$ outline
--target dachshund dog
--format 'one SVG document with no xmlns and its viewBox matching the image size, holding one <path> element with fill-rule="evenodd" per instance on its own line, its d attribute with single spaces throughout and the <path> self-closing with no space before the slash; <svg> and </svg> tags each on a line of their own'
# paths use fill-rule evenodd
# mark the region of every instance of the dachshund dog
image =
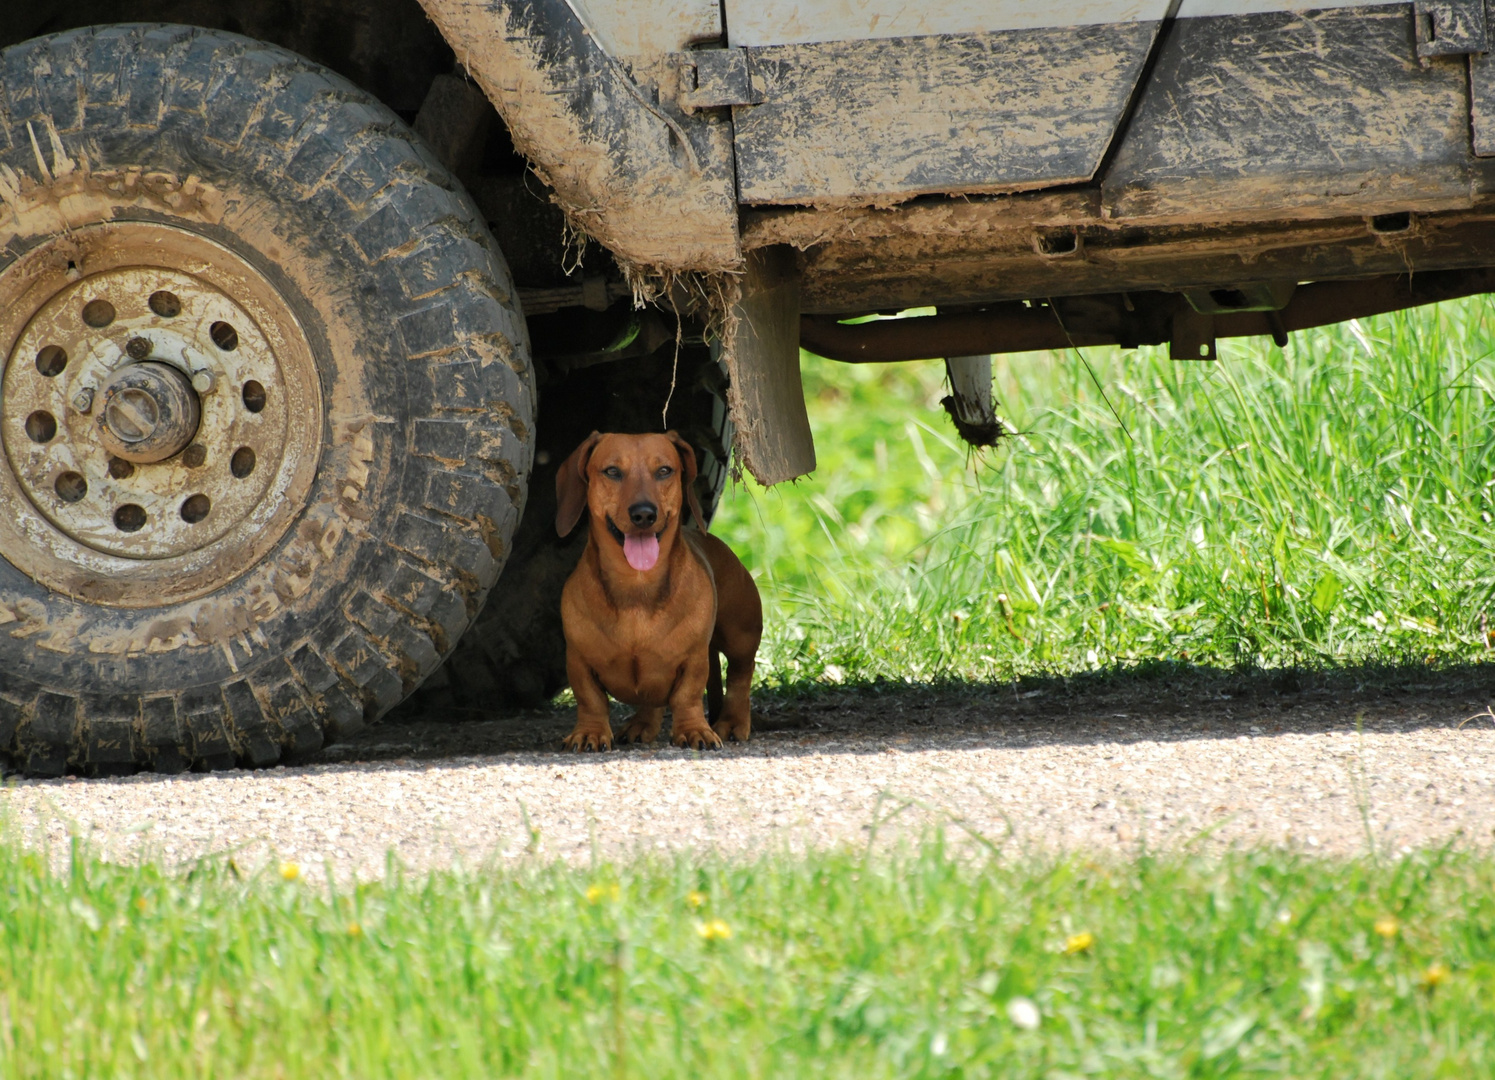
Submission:
<svg viewBox="0 0 1495 1080">
<path fill-rule="evenodd" d="M 672 743 L 697 749 L 719 748 L 725 739 L 747 742 L 751 731 L 750 685 L 762 629 L 761 599 L 751 575 L 725 543 L 707 533 L 693 485 L 698 470 L 693 448 L 673 430 L 661 435 L 591 434 L 566 460 L 557 476 L 557 533 L 566 537 L 587 510 L 591 535 L 579 563 L 563 588 L 562 607 L 568 678 L 577 703 L 577 722 L 562 746 L 577 751 L 610 750 L 614 737 L 609 718 L 608 694 L 636 708 L 619 741 L 653 743 L 659 733 L 666 705 L 672 710 Z M 729 661 L 724 694 L 720 655 Z M 693 520 L 690 528 L 681 520 L 687 504 Z M 701 700 L 709 691 L 710 723 Z"/>
</svg>

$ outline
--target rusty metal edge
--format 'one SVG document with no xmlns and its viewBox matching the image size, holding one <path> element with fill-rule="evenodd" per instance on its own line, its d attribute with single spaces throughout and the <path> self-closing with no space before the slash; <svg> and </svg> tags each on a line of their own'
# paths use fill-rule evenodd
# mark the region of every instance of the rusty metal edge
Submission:
<svg viewBox="0 0 1495 1080">
<path fill-rule="evenodd" d="M 852 363 L 893 362 L 961 355 L 998 354 L 1104 345 L 1160 345 L 1169 339 L 1154 330 L 1160 320 L 1137 320 L 1135 331 L 1124 343 L 1120 335 L 1077 331 L 1064 325 L 1052 306 L 1012 302 L 993 305 L 982 310 L 846 324 L 831 316 L 803 315 L 800 322 L 801 347 L 825 358 Z M 1278 312 L 1239 312 L 1214 315 L 1214 337 L 1271 336 L 1467 296 L 1495 292 L 1495 267 L 1386 276 L 1357 280 L 1316 282 L 1299 286 L 1291 301 Z M 1154 304 L 1188 306 L 1181 294 L 1157 294 Z"/>
</svg>

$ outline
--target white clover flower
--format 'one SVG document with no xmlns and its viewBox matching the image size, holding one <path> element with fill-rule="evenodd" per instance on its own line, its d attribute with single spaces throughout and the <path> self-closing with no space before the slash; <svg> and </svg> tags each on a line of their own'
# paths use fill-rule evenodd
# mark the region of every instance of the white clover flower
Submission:
<svg viewBox="0 0 1495 1080">
<path fill-rule="evenodd" d="M 1039 1010 L 1032 1001 L 1024 997 L 1015 997 L 1008 1002 L 1007 1013 L 1010 1020 L 1016 1027 L 1025 1030 L 1034 1030 L 1039 1027 L 1041 1020 Z"/>
</svg>

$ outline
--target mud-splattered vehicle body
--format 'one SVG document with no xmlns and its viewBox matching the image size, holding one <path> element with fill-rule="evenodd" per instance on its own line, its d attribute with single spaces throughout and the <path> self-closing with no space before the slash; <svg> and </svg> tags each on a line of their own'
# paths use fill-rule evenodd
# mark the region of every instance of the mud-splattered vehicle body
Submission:
<svg viewBox="0 0 1495 1080">
<path fill-rule="evenodd" d="M 702 504 L 714 505 L 732 455 L 767 484 L 810 472 L 815 458 L 799 380 L 800 347 L 850 362 L 949 357 L 957 426 L 976 442 L 991 437 L 989 354 L 1076 345 L 1168 343 L 1178 359 L 1212 360 L 1219 337 L 1268 335 L 1490 289 L 1495 76 L 1484 0 L 1339 5 L 1294 11 L 1285 0 L 936 0 L 920 5 L 860 0 L 38 0 L 0 13 L 0 753 L 35 775 L 229 767 L 300 759 L 383 714 L 424 684 L 424 707 L 478 710 L 553 694 L 563 676 L 555 597 L 581 542 L 551 531 L 554 466 L 589 429 L 681 428 L 700 454 Z M 847 320 L 914 308 L 936 312 L 897 320 Z"/>
</svg>

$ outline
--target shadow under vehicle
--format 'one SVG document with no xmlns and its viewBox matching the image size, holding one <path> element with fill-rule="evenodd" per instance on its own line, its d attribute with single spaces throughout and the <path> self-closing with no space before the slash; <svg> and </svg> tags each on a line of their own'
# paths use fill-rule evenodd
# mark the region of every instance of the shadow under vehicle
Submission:
<svg viewBox="0 0 1495 1080">
<path fill-rule="evenodd" d="M 990 354 L 1100 344 L 1167 344 L 1178 360 L 1213 362 L 1219 338 L 1294 330 L 1495 289 L 1495 62 L 1484 0 L 1293 7 L 1291 0 L 932 0 L 922 5 L 828 0 L 39 0 L 0 10 L 0 754 L 31 775 L 223 768 L 300 760 L 416 695 L 424 710 L 541 702 L 564 683 L 557 595 L 585 536 L 554 537 L 554 472 L 588 431 L 678 429 L 697 447 L 701 505 L 714 507 L 733 459 L 765 484 L 805 475 L 816 462 L 799 376 L 800 347 L 848 363 L 945 357 L 956 428 L 976 445 L 999 435 L 990 397 Z"/>
</svg>

